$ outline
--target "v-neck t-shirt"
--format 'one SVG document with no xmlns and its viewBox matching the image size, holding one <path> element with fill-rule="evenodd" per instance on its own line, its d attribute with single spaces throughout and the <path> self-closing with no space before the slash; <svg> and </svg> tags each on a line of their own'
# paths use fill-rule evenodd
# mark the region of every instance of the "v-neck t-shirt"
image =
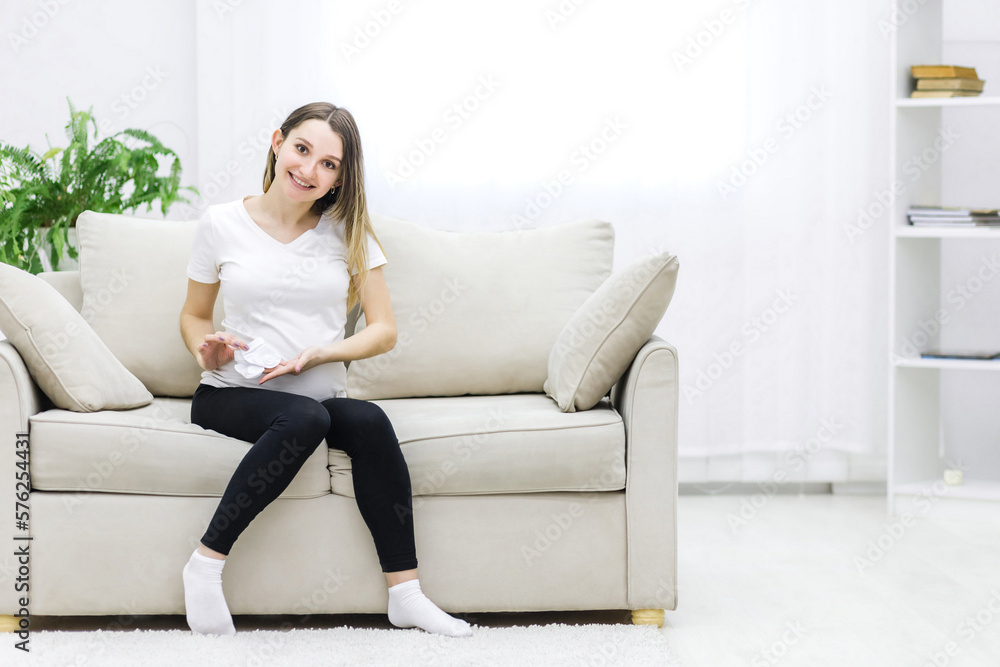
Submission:
<svg viewBox="0 0 1000 667">
<path fill-rule="evenodd" d="M 222 329 L 249 344 L 254 338 L 262 338 L 280 353 L 282 360 L 292 359 L 308 346 L 329 344 L 344 339 L 347 316 L 346 306 L 349 283 L 343 221 L 324 214 L 317 225 L 288 243 L 282 243 L 263 230 L 250 216 L 242 198 L 229 203 L 209 206 L 197 223 L 187 270 L 189 279 L 208 284 L 219 282 L 225 313 Z M 289 373 L 274 377 L 259 385 L 260 376 L 248 380 L 236 371 L 234 359 L 214 370 L 202 372 L 201 382 L 216 387 L 249 387 L 289 392 L 311 397 L 319 401 L 346 396 L 346 365 L 341 361 L 322 363 L 297 374 Z M 387 260 L 370 233 L 367 238 L 368 270 L 386 264 Z"/>
</svg>

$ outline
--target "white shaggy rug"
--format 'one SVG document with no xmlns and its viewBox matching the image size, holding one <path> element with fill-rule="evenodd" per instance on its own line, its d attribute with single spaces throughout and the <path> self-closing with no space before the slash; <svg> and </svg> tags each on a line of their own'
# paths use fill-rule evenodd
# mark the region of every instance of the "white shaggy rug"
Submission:
<svg viewBox="0 0 1000 667">
<path fill-rule="evenodd" d="M 293 667 L 346 666 L 355 667 L 490 666 L 605 666 L 674 667 L 680 664 L 670 651 L 660 630 L 652 626 L 551 624 L 507 627 L 474 627 L 472 638 L 447 638 L 415 629 L 343 628 L 239 631 L 232 637 L 197 636 L 186 630 L 80 631 L 32 631 L 29 655 L 13 648 L 15 634 L 0 634 L 0 665 L 22 665 L 64 667 L 179 667 L 188 666 Z"/>
</svg>

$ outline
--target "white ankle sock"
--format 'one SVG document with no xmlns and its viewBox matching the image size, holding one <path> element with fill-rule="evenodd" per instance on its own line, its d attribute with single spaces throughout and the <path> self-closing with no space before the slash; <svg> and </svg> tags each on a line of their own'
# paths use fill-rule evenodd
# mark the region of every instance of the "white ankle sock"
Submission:
<svg viewBox="0 0 1000 667">
<path fill-rule="evenodd" d="M 393 625 L 404 628 L 419 627 L 428 632 L 457 637 L 472 636 L 471 627 L 466 621 L 452 617 L 440 609 L 422 593 L 418 579 L 414 579 L 389 587 L 388 618 Z"/>
<path fill-rule="evenodd" d="M 223 593 L 221 576 L 225 560 L 208 557 L 201 554 L 196 550 L 182 570 L 185 597 L 186 617 L 189 626 L 195 634 L 235 635 L 235 628 Z"/>
</svg>

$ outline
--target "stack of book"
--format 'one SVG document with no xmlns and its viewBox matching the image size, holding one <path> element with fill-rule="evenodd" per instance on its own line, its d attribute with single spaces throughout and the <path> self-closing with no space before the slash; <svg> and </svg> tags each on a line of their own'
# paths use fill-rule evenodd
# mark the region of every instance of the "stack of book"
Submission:
<svg viewBox="0 0 1000 667">
<path fill-rule="evenodd" d="M 978 78 L 974 68 L 948 65 L 916 65 L 911 67 L 911 74 L 916 80 L 915 90 L 911 94 L 911 98 L 942 98 L 979 96 L 983 90 L 985 81 Z"/>
<path fill-rule="evenodd" d="M 951 207 L 917 206 L 911 206 L 907 212 L 909 223 L 914 226 L 1000 226 L 1000 209 L 975 209 Z"/>
</svg>

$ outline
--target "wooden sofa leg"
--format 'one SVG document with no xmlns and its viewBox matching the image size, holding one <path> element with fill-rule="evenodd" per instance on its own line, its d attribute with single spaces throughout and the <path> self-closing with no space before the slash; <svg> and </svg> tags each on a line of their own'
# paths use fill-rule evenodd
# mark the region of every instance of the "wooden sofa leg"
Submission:
<svg viewBox="0 0 1000 667">
<path fill-rule="evenodd" d="M 18 632 L 20 629 L 20 618 L 12 615 L 0 615 L 0 633 L 9 633 Z"/>
<path fill-rule="evenodd" d="M 658 627 L 663 627 L 664 623 L 665 613 L 663 609 L 638 609 L 632 611 L 632 623 L 636 625 L 645 624 L 654 625 Z"/>
</svg>

